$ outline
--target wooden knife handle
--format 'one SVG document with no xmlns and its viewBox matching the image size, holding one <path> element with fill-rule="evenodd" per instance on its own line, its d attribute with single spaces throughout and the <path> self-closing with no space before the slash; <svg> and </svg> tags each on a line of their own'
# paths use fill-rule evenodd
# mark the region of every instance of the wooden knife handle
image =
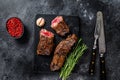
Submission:
<svg viewBox="0 0 120 80">
<path fill-rule="evenodd" d="M 100 80 L 106 80 L 106 74 L 105 61 L 105 57 L 103 56 L 101 57 L 100 58 Z"/>
<path fill-rule="evenodd" d="M 93 49 L 92 51 L 90 64 L 89 67 L 89 73 L 90 75 L 94 75 L 95 71 L 95 67 L 96 57 L 96 49 Z"/>
</svg>

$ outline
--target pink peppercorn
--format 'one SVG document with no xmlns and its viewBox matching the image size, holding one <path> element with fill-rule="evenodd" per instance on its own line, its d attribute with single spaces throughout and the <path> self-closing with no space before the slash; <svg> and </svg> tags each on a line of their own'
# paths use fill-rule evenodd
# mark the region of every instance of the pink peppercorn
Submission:
<svg viewBox="0 0 120 80">
<path fill-rule="evenodd" d="M 24 30 L 23 29 L 23 25 L 20 19 L 15 17 L 13 17 L 9 19 L 8 20 L 6 24 L 6 27 L 9 34 L 13 37 L 18 38 L 22 36 Z"/>
</svg>

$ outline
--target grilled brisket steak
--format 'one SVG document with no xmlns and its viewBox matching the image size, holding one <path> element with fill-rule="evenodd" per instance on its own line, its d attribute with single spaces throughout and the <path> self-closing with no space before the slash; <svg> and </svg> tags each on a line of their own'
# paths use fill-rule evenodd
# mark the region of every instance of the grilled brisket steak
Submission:
<svg viewBox="0 0 120 80">
<path fill-rule="evenodd" d="M 62 66 L 65 60 L 65 58 L 71 49 L 71 48 L 75 43 L 77 40 L 77 36 L 74 34 L 71 35 L 66 38 L 66 39 L 61 41 L 57 46 L 55 50 L 54 54 L 50 67 L 51 71 L 59 70 Z"/>
<path fill-rule="evenodd" d="M 50 53 L 51 53 L 53 48 L 53 44 L 54 34 L 52 32 L 48 31 L 45 29 L 41 29 L 40 34 L 40 38 L 37 49 L 37 54 L 44 55 L 50 55 Z"/>
<path fill-rule="evenodd" d="M 58 34 L 62 36 L 65 36 L 66 33 L 69 33 L 69 27 L 68 26 L 63 19 L 63 17 L 61 16 L 57 16 L 56 18 L 52 20 L 51 24 L 51 28 L 53 28 L 56 32 Z"/>
</svg>

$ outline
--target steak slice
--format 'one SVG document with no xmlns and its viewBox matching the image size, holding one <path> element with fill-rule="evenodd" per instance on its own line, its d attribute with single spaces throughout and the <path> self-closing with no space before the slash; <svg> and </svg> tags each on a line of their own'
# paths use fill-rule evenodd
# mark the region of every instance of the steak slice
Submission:
<svg viewBox="0 0 120 80">
<path fill-rule="evenodd" d="M 50 54 L 52 51 L 54 43 L 53 44 L 54 34 L 52 32 L 48 31 L 45 29 L 41 29 L 40 34 L 40 38 L 37 48 L 37 54 L 40 55 L 50 55 Z"/>
<path fill-rule="evenodd" d="M 51 28 L 53 28 L 56 32 L 58 34 L 62 36 L 65 36 L 66 33 L 69 33 L 69 28 L 67 24 L 65 22 L 62 16 L 58 16 L 52 20 L 51 24 Z"/>
<path fill-rule="evenodd" d="M 51 71 L 59 70 L 62 66 L 65 60 L 65 58 L 70 51 L 72 46 L 77 42 L 77 36 L 74 34 L 71 35 L 66 38 L 66 39 L 61 41 L 57 46 L 55 50 L 54 54 L 50 67 Z"/>
</svg>

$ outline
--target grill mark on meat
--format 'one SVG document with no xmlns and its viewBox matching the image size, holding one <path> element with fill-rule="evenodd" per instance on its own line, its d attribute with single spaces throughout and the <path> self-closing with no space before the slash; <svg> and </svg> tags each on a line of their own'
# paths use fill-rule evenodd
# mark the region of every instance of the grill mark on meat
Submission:
<svg viewBox="0 0 120 80">
<path fill-rule="evenodd" d="M 59 24 L 61 27 L 62 28 L 59 34 L 64 35 L 69 32 L 69 29 L 66 27 L 69 27 L 65 24 L 66 23 L 62 21 L 62 22 L 59 23 Z"/>
<path fill-rule="evenodd" d="M 73 35 L 68 36 L 66 39 L 61 41 L 57 46 L 54 52 L 54 54 L 50 67 L 51 71 L 59 70 L 62 66 L 64 64 L 65 58 L 71 49 L 71 48 L 75 43 L 77 40 L 77 38 L 75 34 L 71 34 Z"/>
</svg>

